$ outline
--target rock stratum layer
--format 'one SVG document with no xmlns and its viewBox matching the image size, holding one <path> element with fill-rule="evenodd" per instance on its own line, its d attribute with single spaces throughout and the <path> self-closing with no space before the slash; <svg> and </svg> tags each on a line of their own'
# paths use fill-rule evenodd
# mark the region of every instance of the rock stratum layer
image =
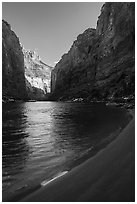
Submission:
<svg viewBox="0 0 137 204">
<path fill-rule="evenodd" d="M 135 3 L 119 3 L 105 3 L 101 10 L 101 15 L 99 16 L 96 29 L 88 28 L 84 33 L 79 35 L 67 54 L 63 55 L 61 59 L 52 72 L 51 81 L 52 94 L 52 98 L 56 100 L 61 100 L 77 98 L 85 98 L 90 100 L 95 99 L 107 99 L 119 97 L 124 97 L 134 95 L 135 82 L 134 78 L 135 76 L 135 59 L 134 55 L 135 39 Z"/>
<path fill-rule="evenodd" d="M 39 56 L 35 51 L 27 50 L 23 49 L 24 59 L 25 70 L 25 74 L 27 94 L 29 99 L 42 100 L 46 99 L 47 93 L 50 93 L 51 73 L 52 67 L 49 66 L 43 62 L 41 60 Z"/>
<path fill-rule="evenodd" d="M 3 19 L 2 24 L 2 97 L 4 100 L 13 99 L 18 99 L 18 100 L 27 98 L 25 81 L 24 68 L 24 57 L 22 51 L 21 45 L 20 44 L 19 39 L 16 35 L 11 29 L 10 25 L 5 21 Z"/>
</svg>

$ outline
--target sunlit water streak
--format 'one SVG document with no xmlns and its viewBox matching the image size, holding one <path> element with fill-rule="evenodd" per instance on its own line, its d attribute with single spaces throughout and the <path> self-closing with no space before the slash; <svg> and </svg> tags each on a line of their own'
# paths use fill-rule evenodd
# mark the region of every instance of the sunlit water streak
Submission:
<svg viewBox="0 0 137 204">
<path fill-rule="evenodd" d="M 74 166 L 80 158 L 84 158 L 84 156 L 92 153 L 96 149 L 102 145 L 109 143 L 121 130 L 128 122 L 130 119 L 128 112 L 122 109 L 111 107 L 107 107 L 103 104 L 66 103 L 56 102 L 27 102 L 25 103 L 17 103 L 3 104 L 3 146 L 2 144 L 3 152 L 3 160 L 2 158 L 3 169 L 2 173 L 3 177 L 3 194 L 15 192 L 22 187 L 28 185 L 34 185 L 52 177 L 60 172 L 68 170 Z"/>
</svg>

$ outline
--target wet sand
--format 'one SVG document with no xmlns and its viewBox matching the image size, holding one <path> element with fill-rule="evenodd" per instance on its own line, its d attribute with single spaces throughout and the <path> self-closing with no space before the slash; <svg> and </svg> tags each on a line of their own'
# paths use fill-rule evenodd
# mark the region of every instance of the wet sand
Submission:
<svg viewBox="0 0 137 204">
<path fill-rule="evenodd" d="M 118 137 L 105 148 L 98 153 L 94 156 L 61 177 L 51 182 L 47 185 L 43 187 L 22 199 L 18 201 L 25 202 L 79 202 L 83 201 L 100 202 L 135 202 L 135 120 L 133 116 L 132 121 L 125 127 Z M 134 115 L 133 112 L 132 110 L 132 115 Z"/>
</svg>

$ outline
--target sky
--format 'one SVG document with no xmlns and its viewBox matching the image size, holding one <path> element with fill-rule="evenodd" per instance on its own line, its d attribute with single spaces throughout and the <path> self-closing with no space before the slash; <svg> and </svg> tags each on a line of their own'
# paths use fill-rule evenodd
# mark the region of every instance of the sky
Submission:
<svg viewBox="0 0 137 204">
<path fill-rule="evenodd" d="M 16 34 L 19 38 L 21 43 L 25 49 L 36 50 L 40 56 L 43 61 L 47 64 L 54 67 L 56 63 L 60 60 L 62 55 L 68 52 L 71 46 L 76 39 L 78 35 L 84 32 L 88 28 L 96 28 L 97 21 L 103 2 L 2 2 L 2 18 L 10 24 L 12 29 Z"/>
</svg>

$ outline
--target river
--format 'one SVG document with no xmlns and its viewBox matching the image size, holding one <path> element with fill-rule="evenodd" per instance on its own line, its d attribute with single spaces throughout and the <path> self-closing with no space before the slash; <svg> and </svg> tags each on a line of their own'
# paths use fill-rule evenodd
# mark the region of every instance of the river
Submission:
<svg viewBox="0 0 137 204">
<path fill-rule="evenodd" d="M 36 185 L 46 179 L 49 179 L 58 173 L 63 171 L 67 171 L 82 162 L 90 156 L 92 156 L 98 152 L 102 148 L 103 148 L 113 140 L 126 125 L 130 119 L 129 112 L 121 108 L 117 108 L 112 106 L 107 106 L 102 103 L 82 103 L 48 102 L 23 102 L 21 103 L 7 103 L 2 105 L 2 180 L 3 178 L 2 184 L 3 196 L 14 194 L 26 187 Z"/>
</svg>

